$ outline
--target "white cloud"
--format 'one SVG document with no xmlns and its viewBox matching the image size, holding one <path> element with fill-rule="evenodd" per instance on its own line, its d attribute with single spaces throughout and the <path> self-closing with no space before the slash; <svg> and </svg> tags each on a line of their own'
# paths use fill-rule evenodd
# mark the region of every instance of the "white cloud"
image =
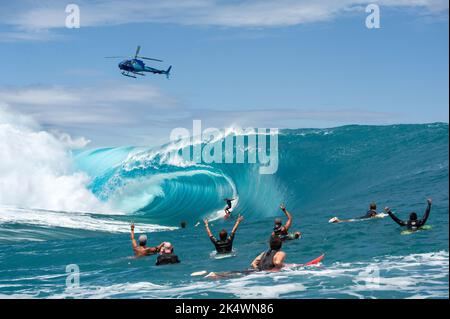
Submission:
<svg viewBox="0 0 450 319">
<path fill-rule="evenodd" d="M 317 109 L 309 107 L 265 109 L 231 110 L 211 110 L 199 109 L 191 111 L 191 119 L 203 119 L 204 125 L 215 127 L 221 127 L 232 124 L 244 127 L 263 127 L 268 128 L 272 127 L 281 128 L 325 128 L 357 123 L 372 124 L 390 124 L 397 123 L 402 119 L 402 115 L 391 112 L 383 112 L 369 111 L 363 107 L 359 108 L 337 107 L 331 107 Z"/>
<path fill-rule="evenodd" d="M 0 32 L 0 41 L 3 42 L 32 41 L 38 42 L 54 40 L 61 39 L 62 37 L 53 32 L 46 30 L 40 30 L 32 31 L 28 30 L 12 31 Z"/>
<path fill-rule="evenodd" d="M 16 87 L 0 87 L 0 101 L 13 106 L 24 112 L 32 115 L 41 123 L 77 124 L 82 123 L 133 123 L 133 113 L 154 112 L 159 112 L 162 108 L 169 109 L 176 107 L 176 100 L 165 95 L 157 88 L 143 84 L 113 84 L 100 87 L 84 87 L 42 86 Z M 124 110 L 128 110 L 128 114 Z"/>
<path fill-rule="evenodd" d="M 69 134 L 65 132 L 62 132 L 58 130 L 52 130 L 50 133 L 56 138 L 68 149 L 81 149 L 87 146 L 91 141 L 87 139 L 84 137 L 78 137 L 74 138 Z"/>
<path fill-rule="evenodd" d="M 167 142 L 171 129 L 178 127 L 191 127 L 193 119 L 201 119 L 205 125 L 222 128 L 235 124 L 240 126 L 289 128 L 310 127 L 328 127 L 354 123 L 377 124 L 387 124 L 402 121 L 400 114 L 367 111 L 364 107 L 358 108 L 337 107 L 316 109 L 307 107 L 287 108 L 275 104 L 272 109 L 252 109 L 244 110 L 232 106 L 221 110 L 211 109 L 186 108 L 174 99 L 149 84 L 110 84 L 105 86 L 95 87 L 33 86 L 23 87 L 0 87 L 0 104 L 6 104 L 17 111 L 30 115 L 48 131 L 69 148 L 80 148 L 86 146 L 90 141 L 84 137 L 76 139 L 58 132 L 67 132 L 74 136 L 85 136 L 93 141 L 93 146 L 112 146 L 136 144 L 143 145 L 155 145 Z M 28 127 L 32 124 L 24 122 Z M 21 121 L 15 119 L 16 124 Z"/>
<path fill-rule="evenodd" d="M 171 23 L 185 25 L 208 25 L 228 27 L 268 27 L 289 26 L 328 20 L 352 10 L 360 10 L 364 13 L 363 6 L 369 3 L 378 3 L 382 6 L 389 7 L 401 7 L 420 8 L 422 12 L 443 14 L 448 15 L 448 8 L 449 4 L 447 0 L 382 0 L 378 1 L 358 0 L 248 0 L 241 1 L 197 0 L 186 0 L 172 1 L 154 0 L 145 2 L 136 0 L 121 1 L 115 0 L 110 1 L 102 0 L 92 1 L 80 0 L 76 2 L 81 8 L 81 25 L 85 27 L 114 25 L 149 22 L 154 23 Z M 64 27 L 66 14 L 64 5 L 59 1 L 46 0 L 41 2 L 26 1 L 18 5 L 13 3 L 8 5 L 8 14 L 0 14 L 0 21 L 21 30 L 44 30 Z"/>
<path fill-rule="evenodd" d="M 58 105 L 79 102 L 80 99 L 78 95 L 72 92 L 66 90 L 61 87 L 29 87 L 23 88 L 5 87 L 0 89 L 0 101 L 2 101 L 11 104 L 34 105 Z"/>
<path fill-rule="evenodd" d="M 110 143 L 115 145 L 123 143 L 141 142 L 146 143 L 154 139 L 159 128 L 164 127 L 173 119 L 183 114 L 184 110 L 179 108 L 177 101 L 173 98 L 165 94 L 155 87 L 147 84 L 123 84 L 114 83 L 93 87 L 37 86 L 15 87 L 0 87 L 0 105 L 7 105 L 12 109 L 30 116 L 46 129 L 67 132 L 73 135 L 95 137 L 94 142 L 104 145 Z M 72 148 L 82 147 L 87 144 L 88 140 L 75 140 L 63 135 L 55 134 L 53 134 Z"/>
</svg>

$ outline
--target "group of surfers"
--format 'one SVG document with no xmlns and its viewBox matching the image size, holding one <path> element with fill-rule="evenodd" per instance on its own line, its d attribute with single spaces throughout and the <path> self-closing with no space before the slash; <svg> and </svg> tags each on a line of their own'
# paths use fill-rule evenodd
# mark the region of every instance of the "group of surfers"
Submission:
<svg viewBox="0 0 450 319">
<path fill-rule="evenodd" d="M 252 268 L 259 270 L 278 270 L 283 267 L 285 256 L 285 252 L 281 251 L 282 243 L 287 240 L 299 239 L 301 236 L 301 232 L 290 233 L 289 231 L 293 221 L 292 215 L 283 204 L 279 206 L 286 216 L 288 221 L 284 224 L 281 218 L 274 219 L 274 226 L 271 234 L 269 243 L 270 249 L 266 252 L 264 252 L 257 256 L 251 264 Z M 135 226 L 131 223 L 131 239 L 134 256 L 139 257 L 153 255 L 157 254 L 156 265 L 163 265 L 180 263 L 180 260 L 174 252 L 174 246 L 169 242 L 163 242 L 157 246 L 151 247 L 147 246 L 148 237 L 144 234 L 140 235 L 136 241 L 134 232 Z M 217 254 L 227 254 L 232 253 L 235 235 L 240 224 L 244 220 L 243 216 L 239 215 L 229 235 L 227 229 L 222 229 L 219 233 L 218 239 L 213 235 L 209 227 L 209 223 L 208 219 L 204 219 L 205 230 L 208 236 L 215 247 Z M 226 206 L 226 214 L 231 214 L 230 207 Z"/>
<path fill-rule="evenodd" d="M 293 221 L 292 215 L 286 208 L 283 203 L 280 208 L 287 218 L 287 222 L 284 225 L 281 218 L 275 218 L 272 232 L 269 241 L 269 249 L 259 254 L 251 263 L 251 268 L 247 271 L 277 271 L 283 268 L 285 264 L 286 253 L 282 251 L 283 242 L 301 238 L 301 232 L 289 232 Z M 143 234 L 139 236 L 138 241 L 135 240 L 134 227 L 134 223 L 131 226 L 131 238 L 133 251 L 135 256 L 139 257 L 157 254 L 156 265 L 163 265 L 180 263 L 180 260 L 174 252 L 174 246 L 169 242 L 163 242 L 159 245 L 154 247 L 147 247 L 147 236 Z M 238 228 L 244 217 L 239 214 L 230 234 L 223 228 L 219 233 L 218 239 L 214 236 L 210 229 L 208 219 L 204 219 L 205 230 L 208 236 L 215 247 L 217 254 L 230 254 L 233 250 L 233 242 Z M 408 220 L 401 220 L 387 206 L 384 210 L 398 225 L 406 227 L 409 231 L 416 231 L 425 225 L 431 210 L 432 200 L 428 198 L 426 212 L 420 220 L 415 212 L 410 213 Z M 375 203 L 371 203 L 366 214 L 356 219 L 369 219 L 378 217 L 377 207 Z M 231 203 L 232 199 L 225 199 L 227 205 L 225 208 L 225 219 L 229 218 L 231 214 Z M 210 273 L 208 277 L 221 277 L 222 275 L 218 273 Z M 350 220 L 340 220 L 336 218 L 330 222 L 342 222 Z M 225 274 L 228 276 L 231 272 Z"/>
<path fill-rule="evenodd" d="M 422 218 L 418 219 L 418 216 L 416 212 L 411 212 L 408 220 L 402 220 L 395 215 L 389 207 L 384 208 L 385 213 L 389 215 L 398 225 L 406 227 L 410 231 L 416 231 L 425 225 L 430 213 L 431 209 L 432 201 L 430 197 L 427 201 L 427 207 L 424 214 Z M 354 219 L 346 220 L 341 220 L 336 217 L 332 218 L 329 222 L 336 223 L 349 221 L 369 219 L 373 218 L 377 218 L 381 215 L 376 211 L 377 208 L 376 203 L 371 203 L 368 210 L 365 215 Z"/>
</svg>

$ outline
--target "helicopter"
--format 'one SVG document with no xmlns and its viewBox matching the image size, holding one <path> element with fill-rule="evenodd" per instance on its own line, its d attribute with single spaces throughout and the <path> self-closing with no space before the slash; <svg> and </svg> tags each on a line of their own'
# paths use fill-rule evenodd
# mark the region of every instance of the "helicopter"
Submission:
<svg viewBox="0 0 450 319">
<path fill-rule="evenodd" d="M 167 79 L 169 78 L 172 67 L 171 65 L 167 70 L 161 70 L 154 68 L 146 66 L 144 62 L 140 59 L 160 62 L 164 62 L 162 60 L 140 56 L 139 55 L 141 47 L 137 45 L 137 48 L 134 57 L 124 56 L 116 56 L 104 57 L 107 58 L 128 58 L 118 64 L 118 68 L 122 70 L 121 75 L 129 77 L 136 78 L 136 75 L 145 76 L 144 72 L 150 72 L 154 74 L 165 74 Z"/>
</svg>

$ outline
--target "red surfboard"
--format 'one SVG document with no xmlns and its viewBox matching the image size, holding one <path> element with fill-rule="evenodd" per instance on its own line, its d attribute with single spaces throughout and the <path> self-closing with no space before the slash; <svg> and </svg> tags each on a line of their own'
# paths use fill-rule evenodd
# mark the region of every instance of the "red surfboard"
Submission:
<svg viewBox="0 0 450 319">
<path fill-rule="evenodd" d="M 304 266 L 307 266 L 319 264 L 324 258 L 325 256 L 325 254 L 322 254 L 322 255 L 313 260 L 310 261 L 304 264 Z"/>
<path fill-rule="evenodd" d="M 285 266 L 290 268 L 293 267 L 303 267 L 315 265 L 319 264 L 324 259 L 325 255 L 326 254 L 322 254 L 322 255 L 306 263 L 302 264 L 286 264 Z"/>
</svg>

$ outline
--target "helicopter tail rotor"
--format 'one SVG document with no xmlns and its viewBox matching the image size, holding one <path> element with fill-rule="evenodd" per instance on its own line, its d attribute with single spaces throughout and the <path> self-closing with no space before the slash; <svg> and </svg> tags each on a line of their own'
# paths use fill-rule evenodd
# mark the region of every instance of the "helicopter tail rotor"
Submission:
<svg viewBox="0 0 450 319">
<path fill-rule="evenodd" d="M 165 74 L 167 79 L 169 79 L 170 76 L 170 72 L 172 68 L 172 66 L 168 66 L 170 67 L 163 73 Z"/>
</svg>

